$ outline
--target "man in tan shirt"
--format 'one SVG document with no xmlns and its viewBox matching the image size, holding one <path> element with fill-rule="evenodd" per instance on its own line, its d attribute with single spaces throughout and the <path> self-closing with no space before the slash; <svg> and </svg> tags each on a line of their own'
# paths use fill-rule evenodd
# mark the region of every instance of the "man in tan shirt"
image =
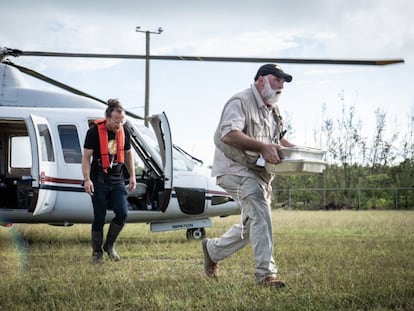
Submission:
<svg viewBox="0 0 414 311">
<path fill-rule="evenodd" d="M 285 283 L 277 277 L 277 270 L 273 255 L 273 239 L 270 204 L 272 191 L 271 184 L 273 176 L 265 171 L 263 167 L 256 166 L 256 162 L 260 156 L 267 162 L 276 164 L 280 162 L 278 151 L 282 146 L 289 147 L 295 146 L 284 137 L 283 125 L 277 104 L 285 82 L 291 82 L 292 76 L 284 72 L 278 65 L 267 64 L 260 67 L 250 88 L 234 95 L 225 105 L 215 136 L 216 147 L 213 164 L 212 175 L 217 177 L 217 184 L 230 193 L 241 209 L 241 223 L 234 225 L 220 238 L 204 239 L 202 243 L 206 276 L 218 277 L 218 262 L 238 251 L 250 242 L 253 248 L 255 263 L 255 283 L 261 286 L 284 287 Z"/>
</svg>

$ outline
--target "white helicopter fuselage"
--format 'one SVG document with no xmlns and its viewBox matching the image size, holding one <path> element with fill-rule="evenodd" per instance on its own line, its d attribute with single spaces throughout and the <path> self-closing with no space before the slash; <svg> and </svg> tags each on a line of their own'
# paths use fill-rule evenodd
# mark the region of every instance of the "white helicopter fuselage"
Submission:
<svg viewBox="0 0 414 311">
<path fill-rule="evenodd" d="M 93 122 L 104 117 L 105 108 L 103 104 L 82 96 L 32 89 L 27 87 L 20 74 L 16 69 L 4 64 L 0 64 L 0 222 L 4 224 L 19 223 L 47 223 L 64 225 L 78 223 L 91 223 L 93 216 L 91 197 L 85 192 L 82 185 L 83 177 L 81 167 L 83 144 L 87 131 Z M 132 116 L 127 116 L 126 125 L 131 133 L 131 142 L 134 153 L 137 178 L 137 189 L 128 194 L 129 210 L 127 222 L 131 223 L 138 222 L 150 223 L 152 231 L 187 229 L 187 236 L 197 232 L 194 237 L 201 238 L 200 229 L 211 226 L 210 217 L 230 215 L 240 213 L 237 205 L 226 192 L 215 184 L 215 179 L 210 176 L 210 171 L 177 147 L 172 144 L 170 130 L 166 116 L 162 113 L 151 118 L 152 132 Z M 107 221 L 111 220 L 113 216 L 112 210 L 108 210 Z"/>
</svg>

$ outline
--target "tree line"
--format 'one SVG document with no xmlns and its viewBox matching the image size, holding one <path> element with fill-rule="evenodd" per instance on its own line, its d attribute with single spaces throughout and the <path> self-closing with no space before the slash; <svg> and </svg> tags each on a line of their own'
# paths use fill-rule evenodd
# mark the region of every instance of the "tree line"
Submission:
<svg viewBox="0 0 414 311">
<path fill-rule="evenodd" d="M 335 119 L 325 117 L 320 128 L 314 130 L 314 140 L 316 145 L 321 146 L 326 150 L 325 159 L 327 165 L 323 174 L 286 176 L 276 176 L 273 185 L 276 206 L 284 205 L 296 208 L 321 209 L 341 208 L 360 209 L 386 209 L 390 208 L 407 209 L 414 209 L 414 105 L 407 117 L 407 124 L 401 123 L 395 128 L 390 127 L 387 117 L 387 113 L 379 108 L 375 110 L 375 128 L 368 136 L 363 129 L 363 121 L 357 118 L 355 106 L 347 106 L 342 95 L 342 114 Z"/>
</svg>

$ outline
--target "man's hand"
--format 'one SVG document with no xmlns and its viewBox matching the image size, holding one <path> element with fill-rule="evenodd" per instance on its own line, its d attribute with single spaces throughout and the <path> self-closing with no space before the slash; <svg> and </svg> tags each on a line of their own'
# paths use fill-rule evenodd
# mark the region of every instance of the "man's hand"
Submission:
<svg viewBox="0 0 414 311">
<path fill-rule="evenodd" d="M 129 185 L 128 189 L 131 191 L 135 189 L 136 187 L 136 180 L 135 176 L 130 176 L 129 179 Z"/>
<path fill-rule="evenodd" d="M 84 186 L 85 192 L 92 196 L 94 192 L 94 187 L 93 182 L 89 179 L 84 181 Z"/>
<path fill-rule="evenodd" d="M 280 163 L 281 161 L 278 151 L 281 147 L 279 144 L 265 144 L 262 149 L 261 154 L 267 163 L 276 164 Z"/>
</svg>

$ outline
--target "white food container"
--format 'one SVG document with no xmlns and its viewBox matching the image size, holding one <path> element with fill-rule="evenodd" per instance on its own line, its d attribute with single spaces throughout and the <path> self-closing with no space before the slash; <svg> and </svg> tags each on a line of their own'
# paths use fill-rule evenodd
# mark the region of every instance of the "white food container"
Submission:
<svg viewBox="0 0 414 311">
<path fill-rule="evenodd" d="M 265 168 L 268 172 L 280 175 L 296 175 L 303 174 L 322 173 L 326 166 L 326 162 L 323 161 L 323 157 L 325 153 L 325 151 L 319 149 L 306 147 L 292 147 L 288 148 L 284 148 L 280 149 L 283 155 L 282 163 L 276 164 L 272 164 L 266 163 Z"/>
<path fill-rule="evenodd" d="M 302 159 L 311 160 L 317 160 L 322 161 L 323 157 L 326 152 L 323 150 L 314 148 L 306 147 L 284 147 L 280 149 L 282 153 L 285 160 L 297 160 L 299 159 L 304 160 Z"/>
</svg>

